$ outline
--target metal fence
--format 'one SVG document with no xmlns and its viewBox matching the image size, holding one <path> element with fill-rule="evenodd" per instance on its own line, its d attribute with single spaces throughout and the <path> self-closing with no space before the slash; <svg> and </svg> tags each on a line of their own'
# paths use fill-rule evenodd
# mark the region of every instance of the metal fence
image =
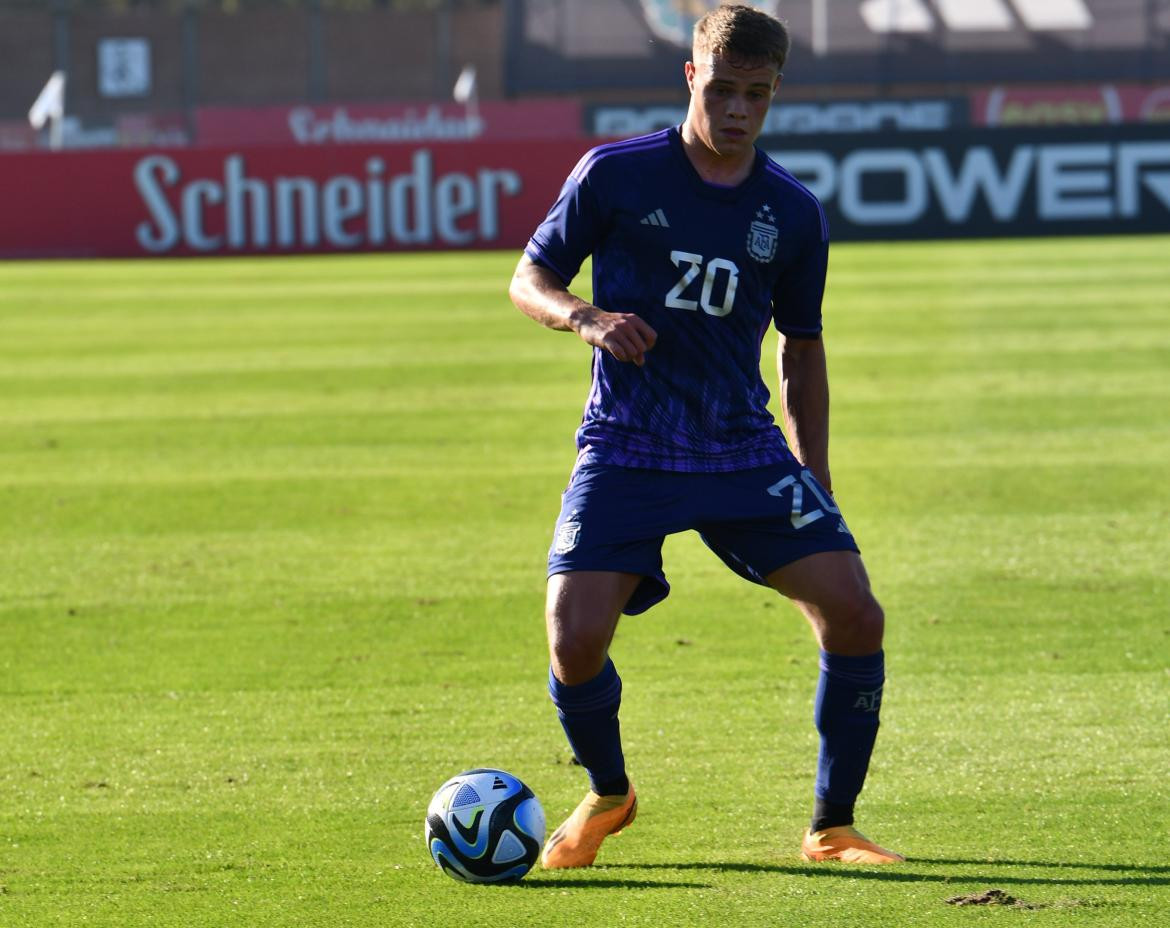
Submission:
<svg viewBox="0 0 1170 928">
<path fill-rule="evenodd" d="M 21 119 L 50 74 L 60 70 L 68 75 L 68 111 L 88 124 L 108 125 L 126 113 L 187 112 L 200 105 L 233 105 L 449 99 L 455 78 L 467 63 L 477 66 L 479 95 L 487 99 L 502 96 L 502 8 L 500 3 L 447 0 L 399 3 L 371 0 L 99 0 L 0 0 L 0 121 Z"/>
</svg>

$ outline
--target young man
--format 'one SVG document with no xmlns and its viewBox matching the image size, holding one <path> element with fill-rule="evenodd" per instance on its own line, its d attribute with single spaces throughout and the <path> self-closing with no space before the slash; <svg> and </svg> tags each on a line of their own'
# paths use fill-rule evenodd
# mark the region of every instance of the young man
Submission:
<svg viewBox="0 0 1170 928">
<path fill-rule="evenodd" d="M 660 553 L 665 534 L 693 529 L 734 572 L 790 597 L 810 622 L 821 649 L 815 720 L 820 736 L 813 819 L 801 846 L 805 859 L 884 863 L 902 860 L 853 829 L 853 804 L 862 787 L 876 734 L 883 681 L 883 612 L 870 590 L 856 544 L 832 499 L 828 455 L 828 392 L 820 313 L 827 259 L 827 226 L 820 205 L 805 188 L 754 146 L 780 78 L 790 39 L 782 23 L 750 7 L 725 4 L 695 26 L 693 60 L 684 65 L 692 102 L 682 127 L 593 149 L 576 165 L 545 221 L 532 236 L 511 283 L 510 296 L 520 310 L 548 328 L 575 332 L 593 348 L 593 383 L 577 438 L 579 455 L 563 500 L 550 555 L 546 618 L 551 661 L 548 687 L 571 747 L 591 779 L 589 795 L 547 841 L 541 860 L 546 869 L 591 865 L 604 838 L 633 822 L 638 802 L 625 770 L 618 720 L 622 684 L 607 653 L 620 615 L 641 613 L 668 594 Z M 770 323 L 781 332 L 778 366 L 788 444 L 766 408 L 769 394 L 759 373 L 761 340 Z M 593 304 L 573 296 L 566 288 L 590 253 L 593 257 Z"/>
</svg>

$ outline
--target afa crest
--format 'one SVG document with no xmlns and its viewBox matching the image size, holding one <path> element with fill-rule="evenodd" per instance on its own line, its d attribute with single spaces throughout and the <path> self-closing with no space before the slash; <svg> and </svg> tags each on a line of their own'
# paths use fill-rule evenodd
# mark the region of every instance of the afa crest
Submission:
<svg viewBox="0 0 1170 928">
<path fill-rule="evenodd" d="M 567 554 L 576 547 L 580 539 L 581 525 L 577 518 L 577 513 L 574 511 L 568 520 L 561 524 L 558 529 L 554 543 L 553 552 L 558 555 Z"/>
<path fill-rule="evenodd" d="M 774 258 L 778 242 L 779 229 L 775 224 L 775 218 L 770 205 L 764 204 L 757 212 L 755 218 L 750 224 L 747 239 L 747 250 L 750 257 L 762 263 L 770 262 Z"/>
</svg>

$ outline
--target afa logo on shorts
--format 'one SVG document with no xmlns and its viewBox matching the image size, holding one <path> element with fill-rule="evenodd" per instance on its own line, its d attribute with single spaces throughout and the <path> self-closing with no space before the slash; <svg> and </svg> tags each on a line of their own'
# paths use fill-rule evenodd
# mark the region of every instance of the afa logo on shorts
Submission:
<svg viewBox="0 0 1170 928">
<path fill-rule="evenodd" d="M 577 512 L 573 512 L 569 519 L 559 526 L 554 543 L 553 552 L 559 556 L 570 552 L 576 547 L 580 539 L 581 525 L 575 518 Z"/>
</svg>

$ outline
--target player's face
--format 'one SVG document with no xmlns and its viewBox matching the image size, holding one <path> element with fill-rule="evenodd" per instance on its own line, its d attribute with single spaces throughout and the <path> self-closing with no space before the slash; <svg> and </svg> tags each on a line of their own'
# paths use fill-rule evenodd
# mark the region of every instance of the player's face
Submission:
<svg viewBox="0 0 1170 928">
<path fill-rule="evenodd" d="M 736 157 L 750 151 L 761 132 L 766 114 L 780 82 L 780 73 L 774 64 L 754 64 L 731 61 L 718 54 L 709 52 L 698 56 L 696 61 L 686 63 L 685 72 L 692 97 L 689 119 L 694 132 L 707 148 L 722 157 Z"/>
</svg>

